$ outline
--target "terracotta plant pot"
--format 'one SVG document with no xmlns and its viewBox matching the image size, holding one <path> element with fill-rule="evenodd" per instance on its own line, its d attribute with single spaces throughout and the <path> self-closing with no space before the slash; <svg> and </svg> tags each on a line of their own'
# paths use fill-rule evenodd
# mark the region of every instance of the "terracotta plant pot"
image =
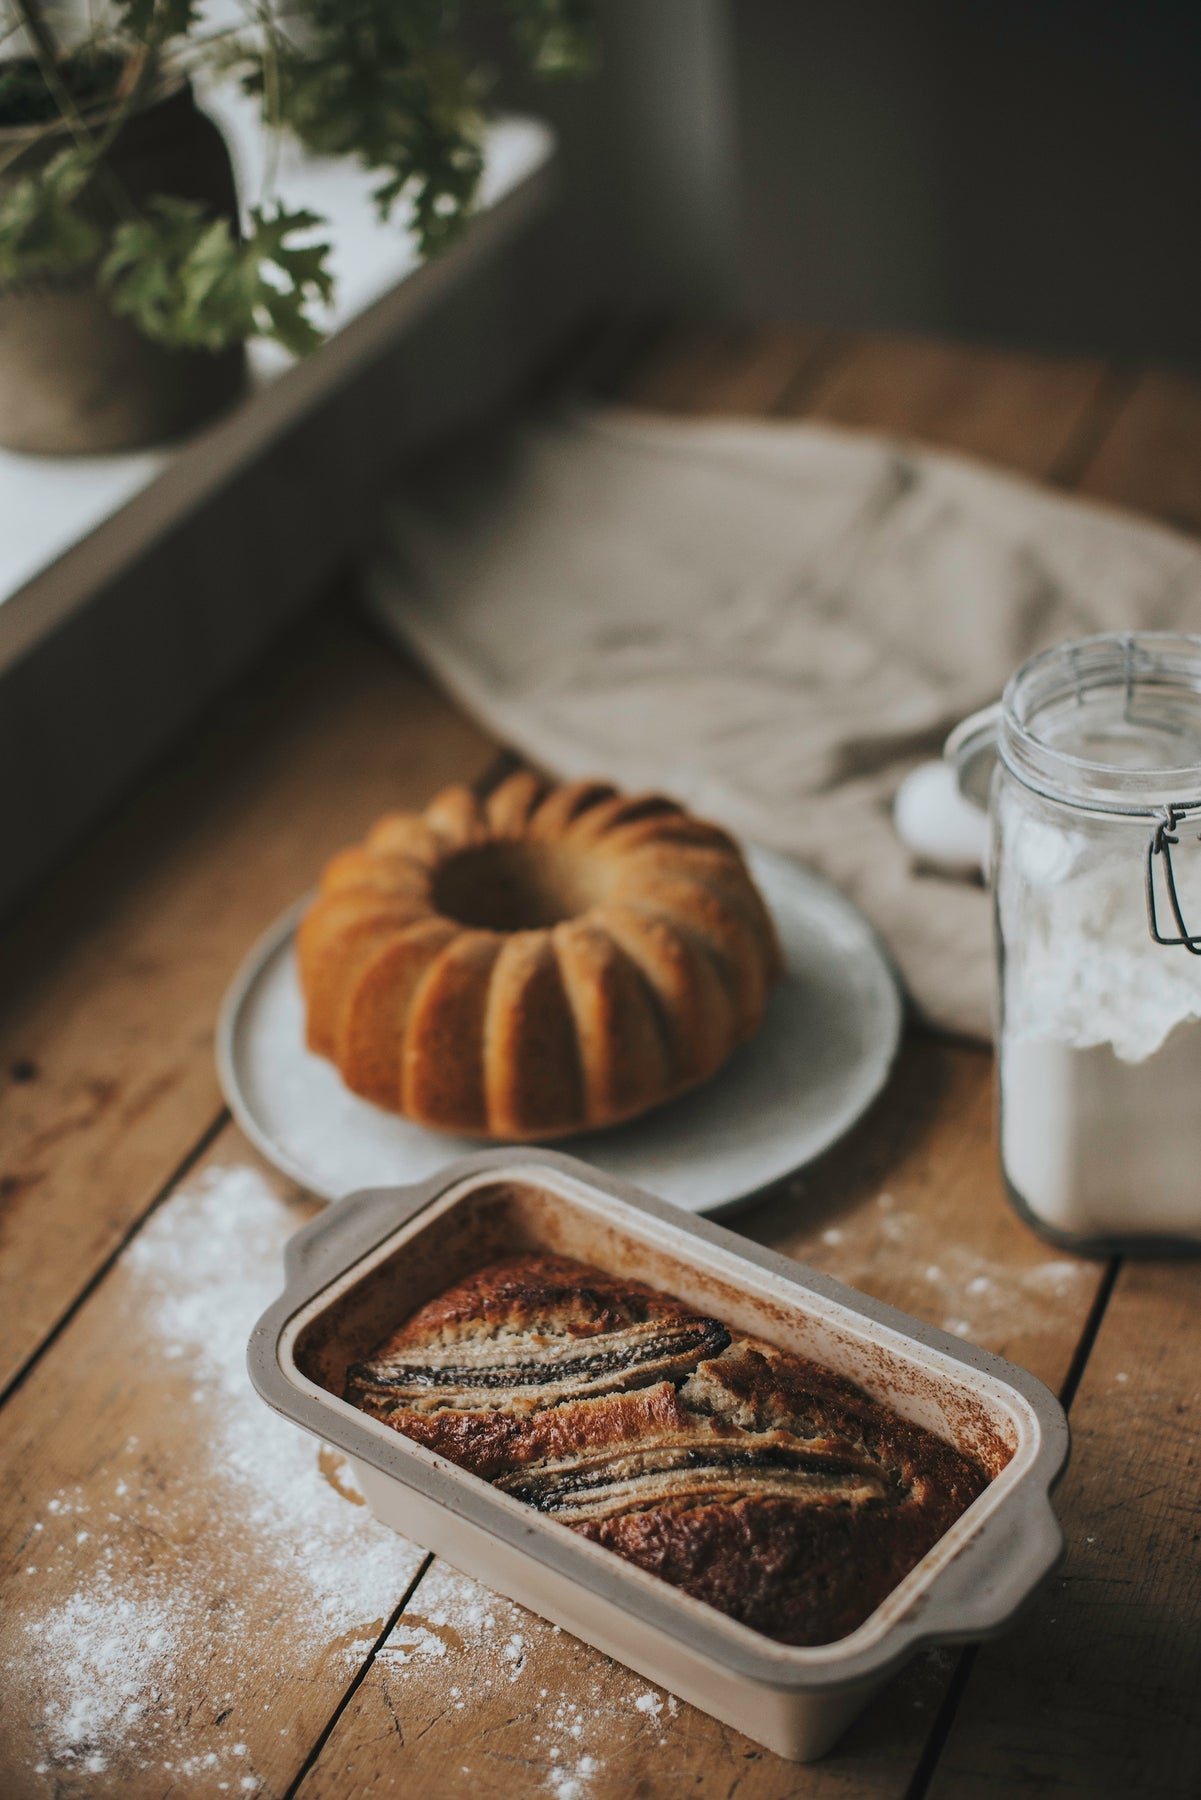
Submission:
<svg viewBox="0 0 1201 1800">
<path fill-rule="evenodd" d="M 245 352 L 241 344 L 219 353 L 171 350 L 150 341 L 128 320 L 114 315 L 91 270 L 76 276 L 0 285 L 0 445 L 25 452 L 102 453 L 148 445 L 186 432 L 229 405 L 245 386 Z M 229 153 L 217 126 L 197 108 L 189 82 L 179 79 L 126 122 L 105 159 L 135 206 L 156 193 L 202 202 L 211 213 L 237 219 L 237 199 Z M 0 181 L 11 181 L 43 165 L 70 143 L 66 132 L 45 134 L 32 127 L 0 128 L 0 152 L 18 150 Z M 99 194 L 89 204 L 94 217 L 111 224 L 113 214 Z"/>
</svg>

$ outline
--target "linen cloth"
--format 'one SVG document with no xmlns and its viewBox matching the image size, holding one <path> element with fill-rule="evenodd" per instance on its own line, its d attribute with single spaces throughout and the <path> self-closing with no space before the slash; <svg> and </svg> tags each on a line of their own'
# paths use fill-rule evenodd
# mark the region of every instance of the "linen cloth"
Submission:
<svg viewBox="0 0 1201 1800">
<path fill-rule="evenodd" d="M 434 461 L 409 480 L 386 514 L 385 544 L 368 583 L 375 609 L 471 711 L 535 762 L 564 777 L 604 774 L 623 786 L 660 788 L 743 836 L 791 854 L 825 874 L 857 903 L 884 936 L 919 1012 L 941 1028 L 979 1038 L 991 1035 L 993 964 L 988 899 L 982 888 L 918 868 L 891 826 L 892 796 L 906 771 L 937 752 L 954 723 L 998 696 L 1009 673 L 1034 652 L 1066 638 L 1131 627 L 1201 631 L 1201 549 L 1169 530 L 916 445 L 809 423 L 674 421 L 610 408 L 541 420 Z"/>
</svg>

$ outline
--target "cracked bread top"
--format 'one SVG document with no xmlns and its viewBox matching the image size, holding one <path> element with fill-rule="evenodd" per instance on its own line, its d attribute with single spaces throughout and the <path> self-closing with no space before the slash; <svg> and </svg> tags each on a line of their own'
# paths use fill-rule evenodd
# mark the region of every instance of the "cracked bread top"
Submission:
<svg viewBox="0 0 1201 1800">
<path fill-rule="evenodd" d="M 989 1477 L 979 1464 L 829 1370 L 697 1313 L 647 1285 L 557 1255 L 525 1253 L 488 1264 L 421 1308 L 348 1376 L 347 1398 L 403 1434 L 752 1628 L 783 1642 L 809 1645 L 835 1641 L 860 1625 L 983 1490 Z"/>
</svg>

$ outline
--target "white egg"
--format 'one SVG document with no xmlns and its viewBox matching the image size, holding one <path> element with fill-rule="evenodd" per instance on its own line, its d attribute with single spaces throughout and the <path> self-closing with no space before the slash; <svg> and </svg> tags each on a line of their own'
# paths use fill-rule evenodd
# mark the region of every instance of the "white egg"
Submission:
<svg viewBox="0 0 1201 1800">
<path fill-rule="evenodd" d="M 897 834 L 918 860 L 950 875 L 969 876 L 979 874 L 987 865 L 989 832 L 987 814 L 961 795 L 955 770 L 949 763 L 939 760 L 917 766 L 901 783 L 894 802 L 893 819 Z"/>
</svg>

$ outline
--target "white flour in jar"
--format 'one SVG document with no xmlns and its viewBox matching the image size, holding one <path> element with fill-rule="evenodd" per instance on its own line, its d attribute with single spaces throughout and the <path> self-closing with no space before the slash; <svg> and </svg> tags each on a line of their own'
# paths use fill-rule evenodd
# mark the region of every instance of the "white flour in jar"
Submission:
<svg viewBox="0 0 1201 1800">
<path fill-rule="evenodd" d="M 1201 1235 L 1201 1133 L 1198 1128 L 1201 1088 L 1201 1022 L 1179 1027 L 1159 1050 L 1138 1064 L 1123 1062 L 1108 1043 L 1082 1049 L 1053 1038 L 1007 1040 L 1002 1053 L 1002 1152 L 1008 1178 L 1030 1210 L 1052 1227 L 1081 1236 L 1160 1234 Z"/>
<path fill-rule="evenodd" d="M 1038 904 L 1027 912 L 1020 936 L 1007 937 L 1006 1006 L 1000 1046 L 1002 1158 L 1009 1181 L 1031 1212 L 1054 1228 L 1083 1237 L 1170 1234 L 1201 1236 L 1201 958 L 1151 941 L 1145 916 L 1139 847 L 1103 866 L 1090 862 L 1071 836 L 1027 826 L 1020 849 L 1022 882 L 1038 889 Z M 1190 835 L 1175 859 L 1187 918 L 1201 918 L 1200 851 Z M 1003 918 L 1007 902 L 1004 881 L 999 897 Z"/>
</svg>

